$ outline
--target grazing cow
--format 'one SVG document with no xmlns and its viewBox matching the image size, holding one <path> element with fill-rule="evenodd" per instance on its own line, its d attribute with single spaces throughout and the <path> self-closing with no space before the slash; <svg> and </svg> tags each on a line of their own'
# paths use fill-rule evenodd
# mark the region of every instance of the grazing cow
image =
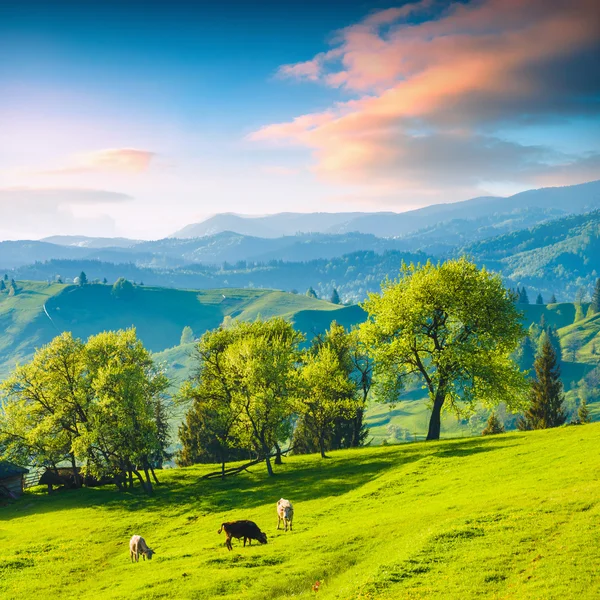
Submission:
<svg viewBox="0 0 600 600">
<path fill-rule="evenodd" d="M 131 561 L 133 562 L 135 556 L 135 562 L 139 562 L 139 556 L 141 553 L 144 561 L 146 557 L 151 561 L 154 551 L 148 547 L 145 541 L 142 537 L 138 535 L 133 535 L 130 541 L 130 553 Z"/>
<path fill-rule="evenodd" d="M 290 532 L 292 530 L 292 526 L 294 510 L 292 505 L 290 501 L 282 498 L 277 502 L 277 507 L 278 523 L 277 528 L 279 531 L 281 520 L 284 524 L 284 530 L 287 531 L 289 523 Z"/>
<path fill-rule="evenodd" d="M 238 539 L 243 538 L 245 547 L 247 539 L 250 546 L 253 539 L 263 544 L 267 544 L 267 537 L 265 533 L 260 530 L 254 522 L 247 520 L 236 521 L 223 523 L 218 531 L 219 535 L 224 530 L 227 536 L 225 544 L 229 550 L 232 550 L 231 538 L 235 538 Z"/>
</svg>

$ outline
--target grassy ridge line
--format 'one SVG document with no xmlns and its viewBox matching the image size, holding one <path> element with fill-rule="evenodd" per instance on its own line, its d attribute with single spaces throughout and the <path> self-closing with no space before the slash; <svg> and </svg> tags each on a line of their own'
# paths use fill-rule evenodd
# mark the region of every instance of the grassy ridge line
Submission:
<svg viewBox="0 0 600 600">
<path fill-rule="evenodd" d="M 105 489 L 72 491 L 51 496 L 27 494 L 23 500 L 0 510 L 0 597 L 10 600 L 34 595 L 47 598 L 69 597 L 106 599 L 145 598 L 277 600 L 314 597 L 310 587 L 317 580 L 323 581 L 319 598 L 343 600 L 407 598 L 463 599 L 468 598 L 596 598 L 600 592 L 600 559 L 596 551 L 600 491 L 599 466 L 600 424 L 527 433 L 337 452 L 326 462 L 314 455 L 288 458 L 274 479 L 266 477 L 262 466 L 227 482 L 198 480 L 210 467 L 194 467 L 161 473 L 164 483 L 152 498 Z M 221 522 L 237 518 L 252 518 L 269 534 L 269 545 L 243 548 L 234 542 L 234 552 L 228 552 L 216 532 Z M 133 533 L 141 533 L 158 553 L 152 562 L 130 565 L 127 543 Z M 275 502 L 283 495 L 295 503 L 295 530 L 291 533 L 276 532 Z"/>
<path fill-rule="evenodd" d="M 17 362 L 29 359 L 37 347 L 49 342 L 59 331 L 72 331 L 76 337 L 86 338 L 102 331 L 136 326 L 140 338 L 151 351 L 158 352 L 178 345 L 183 327 L 189 324 L 198 336 L 219 325 L 226 316 L 249 320 L 261 317 L 281 316 L 291 319 L 300 311 L 331 312 L 341 308 L 324 301 L 272 290 L 242 289 L 190 290 L 136 286 L 131 297 L 119 299 L 113 296 L 111 286 L 93 284 L 82 287 L 67 285 L 20 281 L 18 295 L 11 297 L 6 293 L 0 295 L 0 376 L 6 376 Z M 51 319 L 44 313 L 44 304 Z"/>
</svg>

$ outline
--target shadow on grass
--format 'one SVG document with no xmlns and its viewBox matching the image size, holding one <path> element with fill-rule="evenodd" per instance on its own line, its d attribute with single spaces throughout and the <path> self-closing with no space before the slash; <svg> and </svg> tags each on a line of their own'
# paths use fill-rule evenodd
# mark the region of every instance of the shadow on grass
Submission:
<svg viewBox="0 0 600 600">
<path fill-rule="evenodd" d="M 246 512 L 266 504 L 275 504 L 280 497 L 290 498 L 296 503 L 339 496 L 361 487 L 384 473 L 392 467 L 406 465 L 427 457 L 446 458 L 465 457 L 520 444 L 517 435 L 489 438 L 473 438 L 432 443 L 420 442 L 397 445 L 391 447 L 331 452 L 332 460 L 322 460 L 316 455 L 290 458 L 277 468 L 274 477 L 268 478 L 264 464 L 253 466 L 249 472 L 224 479 L 203 480 L 200 476 L 216 467 L 211 465 L 158 472 L 158 477 L 165 482 L 155 487 L 155 494 L 149 498 L 138 488 L 131 492 L 119 492 L 111 487 L 62 491 L 51 496 L 26 494 L 21 500 L 0 510 L 0 521 L 29 515 L 69 509 L 101 507 L 106 510 L 132 511 L 168 509 L 169 517 L 227 512 L 235 509 Z"/>
</svg>

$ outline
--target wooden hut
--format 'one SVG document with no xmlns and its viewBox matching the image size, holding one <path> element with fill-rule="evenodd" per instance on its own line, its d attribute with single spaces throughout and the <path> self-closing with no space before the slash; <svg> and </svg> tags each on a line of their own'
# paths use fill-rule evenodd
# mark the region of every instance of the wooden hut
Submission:
<svg viewBox="0 0 600 600">
<path fill-rule="evenodd" d="M 29 471 L 27 469 L 6 461 L 0 461 L 0 496 L 4 496 L 15 499 L 23 493 L 24 485 L 24 477 Z"/>
</svg>

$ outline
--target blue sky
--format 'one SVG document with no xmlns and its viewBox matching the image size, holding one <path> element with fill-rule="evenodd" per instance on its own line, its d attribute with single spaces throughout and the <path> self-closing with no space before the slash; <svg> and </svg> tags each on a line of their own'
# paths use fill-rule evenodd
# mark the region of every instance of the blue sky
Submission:
<svg viewBox="0 0 600 600">
<path fill-rule="evenodd" d="M 0 55 L 7 58 L 0 65 L 0 237 L 40 237 L 61 232 L 156 238 L 215 212 L 265 213 L 282 211 L 405 210 L 440 201 L 454 201 L 485 193 L 509 193 L 531 187 L 575 183 L 600 177 L 600 129 L 597 55 L 598 48 L 597 5 L 590 0 L 517 3 L 507 0 L 453 3 L 430 0 L 414 3 L 320 2 L 200 2 L 29 1 L 0 4 Z"/>
</svg>

